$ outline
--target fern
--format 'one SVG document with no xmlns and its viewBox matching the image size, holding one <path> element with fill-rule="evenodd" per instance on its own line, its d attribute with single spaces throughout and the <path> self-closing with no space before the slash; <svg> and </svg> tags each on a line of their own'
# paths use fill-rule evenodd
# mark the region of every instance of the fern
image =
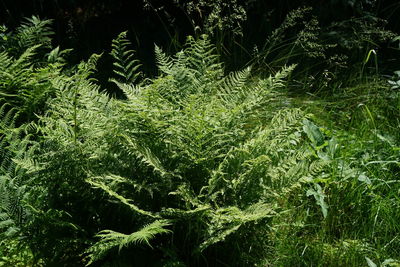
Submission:
<svg viewBox="0 0 400 267">
<path fill-rule="evenodd" d="M 33 58 L 36 54 L 39 46 L 34 46 L 27 49 L 19 57 L 15 59 L 6 52 L 0 53 L 0 59 L 5 63 L 0 66 L 0 104 L 8 104 L 12 107 L 16 108 L 23 118 L 25 122 L 34 118 L 34 113 L 39 113 L 43 112 L 46 100 L 52 96 L 53 90 L 51 80 L 55 77 L 60 74 L 62 65 L 58 64 L 50 64 L 46 67 L 34 67 Z"/>
<path fill-rule="evenodd" d="M 208 235 L 203 243 L 201 243 L 198 249 L 201 251 L 214 244 L 220 242 L 224 241 L 229 235 L 237 231 L 242 227 L 249 223 L 253 223 L 264 220 L 264 219 L 273 217 L 275 212 L 273 208 L 271 208 L 269 204 L 263 203 L 255 203 L 243 211 L 234 206 L 227 208 L 223 208 L 216 210 L 214 214 L 212 214 L 210 224 L 208 231 Z"/>
<path fill-rule="evenodd" d="M 145 226 L 138 231 L 130 234 L 124 234 L 109 230 L 104 230 L 97 234 L 97 238 L 98 237 L 102 239 L 87 251 L 90 260 L 87 265 L 89 265 L 94 262 L 104 257 L 104 255 L 112 249 L 116 247 L 120 250 L 124 247 L 130 246 L 132 244 L 139 245 L 144 243 L 150 246 L 150 241 L 158 235 L 163 234 L 170 233 L 171 231 L 165 228 L 172 224 L 167 220 L 157 220 Z"/>
<path fill-rule="evenodd" d="M 111 55 L 115 60 L 113 64 L 114 68 L 114 73 L 117 77 L 115 81 L 124 83 L 125 84 L 131 84 L 137 82 L 141 75 L 141 74 L 138 70 L 140 66 L 139 61 L 134 58 L 134 50 L 130 50 L 131 42 L 127 38 L 127 32 L 123 32 L 118 35 L 118 37 L 112 41 L 112 48 Z"/>
<path fill-rule="evenodd" d="M 156 58 L 162 74 L 157 80 L 147 86 L 137 90 L 124 102 L 115 104 L 120 107 L 119 118 L 115 123 L 123 134 L 118 134 L 121 145 L 130 157 L 135 158 L 137 173 L 144 173 L 149 181 L 154 181 L 180 201 L 172 207 L 163 209 L 157 214 L 163 218 L 186 220 L 205 216 L 210 219 L 201 233 L 203 240 L 199 247 L 200 251 L 212 245 L 223 241 L 226 237 L 236 233 L 245 225 L 273 216 L 275 210 L 267 208 L 267 204 L 258 202 L 260 198 L 267 202 L 266 192 L 268 186 L 276 190 L 291 183 L 296 177 L 278 183 L 279 177 L 293 171 L 294 166 L 300 166 L 303 162 L 296 159 L 300 157 L 292 145 L 302 143 L 302 121 L 306 116 L 297 110 L 287 111 L 277 114 L 265 130 L 255 129 L 247 131 L 241 128 L 250 123 L 249 117 L 261 112 L 260 106 L 268 102 L 268 97 L 271 92 L 284 86 L 283 80 L 290 72 L 291 68 L 286 69 L 256 86 L 249 83 L 250 69 L 224 76 L 222 66 L 218 61 L 206 37 L 198 40 L 188 39 L 188 47 L 173 57 L 167 56 L 156 46 Z M 125 197 L 113 190 L 118 190 L 128 195 L 135 196 L 119 188 L 112 189 L 103 182 L 87 181 L 94 186 L 103 190 L 122 204 L 128 205 L 138 214 L 147 215 Z M 283 155 L 289 150 L 293 155 L 290 163 L 283 167 L 284 161 Z M 239 159 L 243 166 L 236 170 L 232 167 L 223 167 L 227 159 L 237 166 Z M 268 170 L 268 174 L 262 172 L 261 165 L 272 164 L 277 167 Z M 222 173 L 227 173 L 240 178 L 232 181 Z M 248 150 L 244 159 L 239 158 L 243 150 Z M 163 188 L 157 194 L 163 198 Z M 240 203 L 232 202 L 232 199 L 241 199 Z M 269 157 L 271 162 L 260 160 Z M 228 224 L 217 223 L 220 219 Z M 207 189 L 209 197 L 204 195 Z M 228 207 L 217 208 L 221 205 Z"/>
<path fill-rule="evenodd" d="M 293 162 L 286 167 L 281 167 L 286 150 L 293 149 L 293 142 L 301 143 L 302 120 L 306 117 L 301 112 L 293 111 L 276 115 L 284 118 L 273 118 L 272 124 L 261 133 L 257 142 L 257 132 L 261 129 L 244 130 L 244 125 L 249 125 L 249 117 L 261 112 L 260 106 L 267 102 L 269 93 L 283 86 L 283 80 L 290 72 L 290 68 L 255 86 L 249 83 L 250 69 L 223 76 L 224 70 L 219 63 L 207 38 L 203 36 L 200 40 L 188 39 L 187 48 L 180 52 L 174 57 L 168 57 L 156 46 L 156 58 L 162 75 L 152 83 L 135 91 L 127 100 L 120 103 L 114 102 L 120 110 L 118 120 L 112 122 L 119 126 L 113 131 L 122 131 L 117 136 L 123 148 L 136 163 L 135 171 L 147 176 L 147 181 L 152 181 L 163 188 L 156 193 L 159 197 L 168 199 L 166 192 L 175 197 L 180 202 L 158 212 L 159 217 L 182 221 L 207 216 L 208 222 L 200 233 L 203 240 L 198 246 L 201 251 L 214 244 L 224 241 L 226 237 L 236 233 L 246 225 L 273 216 L 274 211 L 258 201 L 265 191 L 267 184 L 252 183 L 267 175 L 253 169 L 260 169 L 262 162 L 250 164 L 250 158 L 242 160 L 242 171 L 228 167 L 221 167 L 225 159 L 232 159 L 232 164 L 236 164 L 240 157 L 234 153 L 244 150 L 247 142 L 252 143 L 247 155 L 254 155 L 257 161 L 269 152 L 273 161 L 275 157 L 283 158 L 278 162 L 274 162 L 276 169 L 269 172 L 276 180 L 296 164 L 297 153 L 293 153 Z M 142 211 L 127 198 L 113 190 L 117 190 L 135 198 L 135 195 L 118 187 L 112 189 L 103 182 L 87 180 L 95 187 L 103 190 L 122 204 L 127 205 L 138 214 L 147 216 L 147 212 Z M 240 179 L 226 184 L 229 178 L 217 174 L 226 172 Z M 255 152 L 254 150 L 270 146 L 272 150 Z M 274 154 L 278 146 L 283 147 L 278 155 Z M 239 203 L 231 202 L 234 198 L 243 200 Z M 293 139 L 284 140 L 289 135 L 293 135 Z M 204 195 L 206 188 L 209 192 L 208 197 Z M 282 182 L 276 188 L 286 186 Z M 252 186 L 258 189 L 249 190 Z M 227 223 L 216 223 L 221 220 Z M 227 208 L 217 208 L 222 205 Z"/>
<path fill-rule="evenodd" d="M 91 185 L 96 188 L 102 189 L 104 191 L 112 197 L 117 199 L 122 203 L 126 205 L 133 211 L 138 213 L 139 214 L 153 218 L 157 218 L 158 216 L 146 211 L 142 210 L 135 205 L 131 203 L 132 201 L 120 195 L 114 191 L 106 184 L 102 181 L 105 178 L 98 177 L 94 177 L 87 180 L 87 182 Z M 116 176 L 112 176 L 111 179 L 115 181 Z"/>
<path fill-rule="evenodd" d="M 95 80 L 90 78 L 99 56 L 95 55 L 86 62 L 81 63 L 72 75 L 60 75 L 50 81 L 56 97 L 48 101 L 48 109 L 32 127 L 41 134 L 40 149 L 30 158 L 14 159 L 14 163 L 29 176 L 30 206 L 37 211 L 30 224 L 36 226 L 47 220 L 34 235 L 32 239 L 47 239 L 42 234 L 60 228 L 77 233 L 78 229 L 93 233 L 101 229 L 108 229 L 99 233 L 100 240 L 93 242 L 90 238 L 78 240 L 83 244 L 92 244 L 87 250 L 91 264 L 105 256 L 116 257 L 114 248 L 132 247 L 136 243 L 145 243 L 163 233 L 171 231 L 170 245 L 183 252 L 178 254 L 198 256 L 213 251 L 236 251 L 233 261 L 250 264 L 255 262 L 242 260 L 240 254 L 251 258 L 251 241 L 234 244 L 231 240 L 252 236 L 253 230 L 262 233 L 264 243 L 260 244 L 260 250 L 266 249 L 268 224 L 286 212 L 298 209 L 298 205 L 286 206 L 282 198 L 287 194 L 300 194 L 309 207 L 322 210 L 322 216 L 329 220 L 330 208 L 328 198 L 324 195 L 329 184 L 324 182 L 324 175 L 332 166 L 335 145 L 311 122 L 312 116 L 298 109 L 289 108 L 290 99 L 283 97 L 286 80 L 295 66 L 286 67 L 262 81 L 251 77 L 251 68 L 225 75 L 225 71 L 206 35 L 198 39 L 188 38 L 186 47 L 174 56 L 168 56 L 156 46 L 156 58 L 160 71 L 159 76 L 144 83 L 134 84 L 128 81 L 132 75 L 128 73 L 126 79 L 114 80 L 126 94 L 127 99 L 114 99 L 101 92 Z M 60 230 L 60 241 L 50 241 L 42 245 L 34 243 L 43 251 L 50 247 L 63 248 L 68 243 Z M 114 43 L 123 56 L 127 44 L 123 33 Z M 131 234 L 122 234 L 138 228 L 142 229 Z M 84 245 L 75 247 L 82 252 Z M 66 225 L 75 225 L 74 231 Z M 44 253 L 50 260 L 54 257 Z"/>
<path fill-rule="evenodd" d="M 174 63 L 173 59 L 165 54 L 159 46 L 155 45 L 155 56 L 157 64 L 158 67 L 161 72 L 168 75 L 173 73 L 169 71 L 173 68 Z"/>
<path fill-rule="evenodd" d="M 52 20 L 42 20 L 36 16 L 32 16 L 31 18 L 27 18 L 25 22 L 20 25 L 16 30 L 16 34 L 13 38 L 18 44 L 19 48 L 22 51 L 34 46 L 40 46 L 43 48 L 51 48 L 52 36 L 54 33 L 51 28 Z"/>
<path fill-rule="evenodd" d="M 31 135 L 24 135 L 24 126 L 18 127 L 15 126 L 15 121 L 18 115 L 14 109 L 9 109 L 6 113 L 7 105 L 3 105 L 0 109 L 0 115 L 2 118 L 0 122 L 0 236 L 6 239 L 11 239 L 22 235 L 21 229 L 27 219 L 27 210 L 23 203 L 29 194 L 24 179 L 26 173 L 25 169 L 20 168 L 20 165 L 16 162 L 22 162 L 29 161 L 33 154 L 36 148 L 36 143 L 31 140 Z"/>
</svg>

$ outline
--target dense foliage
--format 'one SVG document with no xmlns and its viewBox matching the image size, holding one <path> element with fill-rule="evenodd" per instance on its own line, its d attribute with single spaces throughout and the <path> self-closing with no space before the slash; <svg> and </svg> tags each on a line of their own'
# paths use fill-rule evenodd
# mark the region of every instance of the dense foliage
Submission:
<svg viewBox="0 0 400 267">
<path fill-rule="evenodd" d="M 51 21 L 32 16 L 13 31 L 0 27 L 0 266 L 347 266 L 399 266 L 400 202 L 399 196 L 400 152 L 400 109 L 399 74 L 389 78 L 381 76 L 376 45 L 396 36 L 380 26 L 382 21 L 373 15 L 335 24 L 322 25 L 310 8 L 293 9 L 260 48 L 255 46 L 249 66 L 234 72 L 227 71 L 219 56 L 225 43 L 247 33 L 242 26 L 252 1 L 174 1 L 203 33 L 187 38 L 181 50 L 171 55 L 159 46 L 153 48 L 158 75 L 146 75 L 126 31 L 121 33 L 111 42 L 109 55 L 94 55 L 78 64 L 68 64 L 68 51 L 53 46 Z M 103 56 L 112 59 L 111 72 L 99 83 L 97 68 Z M 366 13 L 371 1 L 352 1 L 352 8 Z M 161 7 L 154 1 L 145 1 L 146 7 L 155 10 Z M 228 28 L 232 37 L 223 34 Z"/>
</svg>

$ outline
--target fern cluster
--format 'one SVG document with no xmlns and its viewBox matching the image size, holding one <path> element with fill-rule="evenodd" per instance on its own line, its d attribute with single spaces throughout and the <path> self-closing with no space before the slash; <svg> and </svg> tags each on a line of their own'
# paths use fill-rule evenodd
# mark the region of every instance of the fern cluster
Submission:
<svg viewBox="0 0 400 267">
<path fill-rule="evenodd" d="M 156 45 L 155 54 L 159 75 L 145 80 L 124 31 L 112 43 L 111 55 L 114 59 L 114 75 L 111 79 L 126 96 L 120 99 L 114 98 L 103 91 L 92 76 L 100 55 L 94 55 L 67 73 L 62 71 L 63 61 L 59 48 L 52 49 L 45 62 L 33 58 L 39 46 L 30 47 L 17 57 L 5 49 L 0 55 L 5 64 L 0 66 L 2 100 L 0 131 L 0 236 L 15 241 L 17 237 L 48 265 L 93 265 L 105 263 L 131 266 L 133 257 L 136 265 L 154 264 L 200 266 L 217 263 L 232 266 L 269 265 L 294 265 L 325 253 L 312 243 L 316 240 L 331 252 L 325 259 L 347 253 L 361 257 L 374 251 L 378 239 L 355 240 L 352 235 L 356 227 L 353 223 L 373 225 L 378 232 L 389 236 L 396 225 L 387 228 L 371 215 L 379 212 L 360 206 L 367 202 L 375 208 L 377 199 L 369 196 L 378 193 L 378 187 L 362 165 L 347 161 L 339 143 L 329 130 L 316 126 L 313 115 L 295 107 L 285 93 L 286 81 L 296 66 L 285 67 L 264 79 L 254 76 L 251 67 L 227 74 L 208 36 L 188 37 L 185 48 L 171 57 Z M 359 201 L 354 203 L 342 195 L 345 191 Z M 388 208 L 383 212 L 393 211 L 393 205 L 386 199 Z M 32 19 L 33 27 L 46 27 Z M 28 117 L 20 121 L 21 114 L 29 114 L 35 121 Z M 322 234 L 327 240 L 317 240 Z M 41 46 L 46 47 L 45 37 Z M 388 243 L 388 250 L 395 246 Z"/>
<path fill-rule="evenodd" d="M 14 31 L 9 31 L 4 26 L 1 30 L 0 49 L 0 171 L 0 235 L 2 239 L 0 243 L 1 250 L 13 252 L 19 247 L 27 259 L 23 260 L 26 264 L 30 264 L 33 256 L 24 242 L 16 242 L 26 238 L 28 233 L 26 228 L 32 215 L 28 202 L 30 191 L 27 187 L 30 176 L 27 166 L 33 165 L 31 161 L 37 144 L 35 140 L 36 134 L 30 130 L 30 122 L 37 119 L 36 115 L 45 114 L 46 101 L 54 95 L 53 79 L 61 74 L 64 63 L 63 55 L 68 51 L 60 51 L 59 47 L 52 50 L 50 20 L 42 20 L 37 17 L 31 17 Z M 6 255 L 2 255 L 4 262 L 0 262 L 0 264 L 12 264 L 12 261 L 8 261 Z M 7 245 L 16 243 L 20 245 Z"/>
<path fill-rule="evenodd" d="M 17 109 L 20 114 L 21 121 L 26 122 L 34 119 L 35 113 L 41 113 L 45 108 L 45 103 L 48 98 L 52 96 L 53 90 L 51 80 L 59 75 L 64 64 L 64 56 L 70 50 L 60 50 L 59 47 L 52 49 L 51 40 L 52 32 L 50 26 L 52 20 L 42 20 L 34 16 L 24 23 L 13 32 L 5 30 L 3 38 L 0 42 L 0 105 L 7 104 Z"/>
<path fill-rule="evenodd" d="M 47 252 L 41 255 L 51 261 L 61 260 L 57 253 L 66 249 L 77 255 L 100 229 L 96 237 L 100 239 L 87 250 L 88 264 L 106 257 L 115 258 L 115 250 L 134 250 L 133 244 L 148 244 L 159 250 L 164 260 L 200 264 L 202 255 L 218 254 L 218 260 L 228 263 L 252 264 L 258 262 L 251 249 L 254 239 L 239 243 L 231 241 L 258 231 L 264 240 L 254 253 L 267 249 L 268 225 L 283 210 L 279 203 L 284 193 L 303 178 L 318 175 L 315 165 L 318 160 L 310 146 L 314 143 L 319 147 L 322 136 L 317 127 L 308 120 L 310 116 L 298 109 L 289 108 L 280 96 L 287 77 L 294 67 L 288 67 L 264 80 L 253 79 L 250 69 L 226 74 L 208 38 L 204 36 L 197 40 L 189 38 L 185 49 L 172 57 L 168 56 L 157 46 L 155 51 L 160 73 L 157 78 L 134 84 L 138 63 L 130 61 L 132 52 L 123 32 L 113 43 L 113 55 L 116 59 L 116 74 L 120 77 L 114 80 L 126 96 L 125 100 L 110 98 L 89 78 L 99 56 L 93 56 L 88 62 L 80 64 L 72 76 L 61 75 L 51 80 L 57 97 L 48 102 L 49 108 L 34 127 L 40 134 L 40 147 L 32 158 L 18 161 L 18 166 L 30 173 L 30 204 L 35 215 L 29 224 L 31 229 L 42 229 L 31 233 L 32 243 L 37 249 Z M 325 216 L 327 212 L 323 200 L 316 199 Z M 227 257 L 234 249 L 238 257 Z"/>
</svg>

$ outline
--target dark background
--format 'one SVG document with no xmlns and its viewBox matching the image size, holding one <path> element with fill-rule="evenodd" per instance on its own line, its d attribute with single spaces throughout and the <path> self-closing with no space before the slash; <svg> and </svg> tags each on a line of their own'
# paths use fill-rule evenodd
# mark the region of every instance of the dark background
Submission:
<svg viewBox="0 0 400 267">
<path fill-rule="evenodd" d="M 187 35 L 194 35 L 194 27 L 191 20 L 200 26 L 204 21 L 204 16 L 194 14 L 189 18 L 184 8 L 184 3 L 189 1 L 158 0 L 30 0 L 0 0 L 0 24 L 4 24 L 11 29 L 19 25 L 23 18 L 37 15 L 43 19 L 53 19 L 53 27 L 55 34 L 54 43 L 62 48 L 75 48 L 70 61 L 75 63 L 88 57 L 93 53 L 109 52 L 112 40 L 122 31 L 128 30 L 128 36 L 137 52 L 137 56 L 144 64 L 146 70 L 152 72 L 154 42 L 169 52 L 174 52 L 179 50 Z M 251 59 L 249 54 L 236 52 L 251 49 L 256 44 L 261 45 L 274 29 L 280 25 L 289 11 L 304 6 L 314 7 L 312 12 L 318 19 L 321 26 L 329 25 L 333 22 L 342 21 L 352 18 L 370 16 L 384 19 L 388 21 L 386 28 L 399 33 L 399 27 L 400 3 L 395 0 L 323 0 L 319 1 L 305 0 L 293 1 L 241 0 L 237 1 L 244 6 L 247 12 L 247 20 L 242 24 L 244 36 L 234 36 L 228 32 L 224 33 L 227 38 L 223 41 L 225 46 L 224 53 L 225 59 L 232 68 L 239 68 Z M 395 52 L 393 49 L 382 54 L 393 61 Z M 237 47 L 238 42 L 242 48 Z"/>
</svg>

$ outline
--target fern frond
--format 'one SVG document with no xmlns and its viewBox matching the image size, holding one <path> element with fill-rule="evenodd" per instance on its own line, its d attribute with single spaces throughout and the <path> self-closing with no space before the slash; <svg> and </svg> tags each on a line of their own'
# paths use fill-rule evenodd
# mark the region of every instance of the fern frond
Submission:
<svg viewBox="0 0 400 267">
<path fill-rule="evenodd" d="M 265 79 L 260 82 L 260 86 L 264 88 L 279 88 L 284 86 L 284 81 L 293 71 L 296 67 L 296 65 L 289 65 L 291 66 L 286 66 L 279 71 L 273 76 L 271 75 L 269 78 Z"/>
<path fill-rule="evenodd" d="M 245 99 L 246 95 L 246 91 L 247 89 L 245 85 L 249 81 L 249 77 L 251 73 L 251 68 L 247 68 L 237 72 L 233 72 L 224 78 L 218 94 L 227 104 L 239 103 Z"/>
<path fill-rule="evenodd" d="M 167 220 L 157 220 L 140 229 L 140 230 L 130 234 L 125 234 L 117 232 L 110 230 L 104 230 L 97 234 L 97 235 L 101 240 L 95 244 L 86 251 L 90 260 L 87 265 L 89 265 L 98 260 L 102 258 L 112 249 L 116 247 L 120 250 L 124 247 L 127 247 L 133 244 L 134 245 L 146 244 L 150 246 L 150 241 L 158 235 L 163 234 L 167 234 L 171 232 L 167 227 L 171 225 L 171 222 Z"/>
<path fill-rule="evenodd" d="M 153 218 L 158 218 L 158 216 L 150 212 L 142 210 L 137 206 L 133 204 L 131 200 L 124 197 L 113 190 L 109 185 L 104 182 L 105 178 L 103 177 L 93 177 L 86 180 L 86 182 L 87 182 L 95 188 L 101 189 L 110 196 L 118 200 L 123 204 L 127 206 L 133 211 L 139 214 L 147 216 Z"/>
<path fill-rule="evenodd" d="M 0 71 L 3 71 L 7 69 L 12 62 L 12 58 L 10 57 L 6 51 L 2 51 L 1 53 L 0 51 L 0 63 L 1 61 L 0 67 Z"/>
<path fill-rule="evenodd" d="M 41 46 L 39 45 L 35 45 L 27 48 L 21 56 L 12 64 L 11 69 L 15 71 L 20 69 L 22 70 L 29 67 L 32 64 L 31 59 L 35 54 L 35 51 Z"/>
<path fill-rule="evenodd" d="M 19 227 L 22 224 L 27 213 L 23 204 L 23 200 L 27 197 L 28 194 L 26 185 L 22 181 L 22 177 L 26 174 L 26 170 L 21 167 L 18 162 L 25 160 L 30 161 L 33 152 L 35 148 L 34 144 L 29 135 L 23 135 L 23 127 L 17 128 L 13 125 L 16 117 L 14 109 L 11 109 L 4 115 L 4 109 L 5 105 L 3 105 L 0 112 L 6 117 L 0 124 L 0 214 L 0 234 L 8 238 L 12 237 L 19 233 Z"/>
<path fill-rule="evenodd" d="M 249 223 L 255 223 L 258 221 L 268 218 L 273 217 L 276 213 L 270 204 L 262 203 L 257 203 L 250 206 L 245 210 L 241 210 L 234 206 L 225 208 L 221 208 L 215 211 L 211 216 L 211 221 L 209 225 L 208 234 L 204 242 L 201 243 L 198 249 L 200 252 L 212 245 L 222 241 L 228 236 L 236 232 L 239 228 L 244 226 Z"/>
<path fill-rule="evenodd" d="M 141 75 L 141 73 L 137 71 L 141 66 L 138 60 L 134 59 L 134 55 L 135 51 L 128 48 L 133 44 L 127 39 L 127 32 L 123 32 L 118 35 L 118 37 L 112 41 L 112 50 L 110 54 L 115 60 L 113 64 L 114 68 L 113 71 L 118 76 L 117 80 L 123 83 L 130 84 L 137 82 Z"/>
<path fill-rule="evenodd" d="M 10 219 L 6 219 L 8 220 L 1 220 L 0 223 L 0 231 L 4 229 L 4 228 L 8 228 L 7 229 L 12 226 L 14 225 L 14 221 Z"/>
<path fill-rule="evenodd" d="M 78 77 L 82 79 L 80 80 L 88 79 L 89 81 L 93 81 L 87 78 L 94 72 L 95 71 L 96 71 L 97 64 L 99 59 L 101 58 L 102 54 L 92 54 L 87 61 L 82 61 L 78 66 L 78 71 L 75 75 L 75 77 Z"/>
<path fill-rule="evenodd" d="M 118 88 L 122 90 L 125 95 L 128 99 L 129 100 L 134 100 L 140 92 L 141 91 L 141 87 L 133 84 L 129 84 L 121 82 L 115 79 L 110 79 L 111 82 L 115 83 L 118 87 Z"/>
<path fill-rule="evenodd" d="M 162 176 L 160 177 L 169 178 L 174 177 L 178 178 L 178 176 L 164 167 L 160 159 L 147 147 L 141 145 L 135 140 L 124 134 L 121 134 L 120 137 L 124 139 L 127 146 L 129 152 L 133 155 L 139 158 L 142 163 L 147 166 L 151 168 L 154 172 Z"/>
<path fill-rule="evenodd" d="M 174 61 L 170 57 L 165 54 L 159 46 L 155 45 L 155 55 L 157 66 L 161 72 L 168 75 L 172 74 L 171 71 L 174 65 Z"/>
<path fill-rule="evenodd" d="M 40 46 L 48 48 L 52 47 L 51 46 L 51 37 L 54 33 L 51 28 L 52 20 L 42 20 L 36 16 L 32 16 L 31 18 L 27 18 L 25 22 L 17 28 L 16 33 L 15 39 L 16 39 L 21 49 L 26 49 L 33 46 Z"/>
<path fill-rule="evenodd" d="M 214 46 L 210 42 L 208 37 L 204 35 L 200 38 L 196 40 L 192 37 L 188 37 L 185 49 L 177 53 L 175 57 L 172 58 L 168 56 L 157 46 L 155 48 L 156 59 L 159 70 L 164 74 L 171 77 L 168 81 L 170 82 L 167 87 L 169 89 L 168 96 L 180 99 L 193 94 L 211 94 L 216 92 L 219 85 L 222 81 L 223 73 L 223 68 L 217 55 L 216 55 Z"/>
<path fill-rule="evenodd" d="M 219 56 L 217 55 L 215 46 L 211 44 L 210 38 L 206 35 L 201 35 L 199 39 L 196 39 L 190 36 L 187 39 L 185 52 L 187 59 L 188 63 L 188 67 L 196 71 L 197 76 L 207 76 L 214 73 L 213 78 L 221 78 L 222 63 L 220 63 Z"/>
<path fill-rule="evenodd" d="M 203 205 L 194 209 L 186 210 L 170 208 L 163 209 L 160 213 L 163 217 L 164 218 L 170 218 L 176 220 L 182 220 L 184 221 L 194 217 L 200 217 L 205 216 L 211 212 L 212 208 L 211 206 L 207 205 Z"/>
</svg>

